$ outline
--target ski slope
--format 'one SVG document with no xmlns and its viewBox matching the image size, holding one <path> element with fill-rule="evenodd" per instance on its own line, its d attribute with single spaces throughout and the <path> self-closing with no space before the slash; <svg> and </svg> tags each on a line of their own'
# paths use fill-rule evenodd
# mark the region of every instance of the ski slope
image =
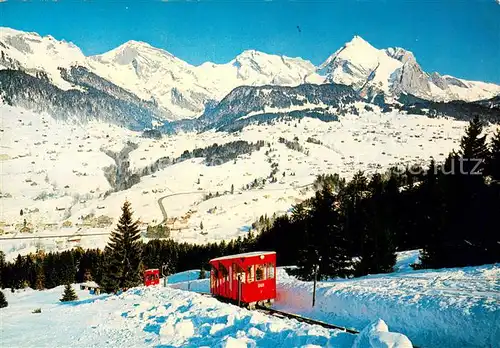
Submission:
<svg viewBox="0 0 500 348">
<path fill-rule="evenodd" d="M 360 330 L 381 318 L 393 330 L 407 336 L 415 346 L 448 348 L 465 347 L 500 347 L 500 265 L 489 265 L 463 268 L 414 271 L 408 266 L 418 260 L 418 251 L 399 252 L 395 273 L 373 275 L 347 280 L 334 279 L 317 283 L 316 304 L 312 309 L 312 282 L 304 282 L 287 275 L 286 271 L 282 268 L 277 271 L 277 297 L 274 307 L 279 309 L 337 325 Z M 196 271 L 184 274 L 184 281 L 170 286 L 177 288 L 200 292 L 209 292 L 209 279 L 187 281 L 187 275 Z M 181 275 L 175 275 L 176 282 L 182 280 Z"/>
</svg>

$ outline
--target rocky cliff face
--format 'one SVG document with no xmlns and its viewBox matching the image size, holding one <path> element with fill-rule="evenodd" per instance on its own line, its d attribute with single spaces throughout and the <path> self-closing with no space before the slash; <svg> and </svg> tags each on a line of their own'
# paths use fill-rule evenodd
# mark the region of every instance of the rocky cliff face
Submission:
<svg viewBox="0 0 500 348">
<path fill-rule="evenodd" d="M 401 67 L 394 71 L 390 78 L 392 83 L 391 90 L 394 94 L 398 95 L 402 93 L 409 93 L 433 99 L 432 98 L 429 75 L 423 71 L 412 53 L 400 48 L 396 49 L 390 49 L 386 50 L 388 55 L 398 60 L 402 63 Z"/>
</svg>

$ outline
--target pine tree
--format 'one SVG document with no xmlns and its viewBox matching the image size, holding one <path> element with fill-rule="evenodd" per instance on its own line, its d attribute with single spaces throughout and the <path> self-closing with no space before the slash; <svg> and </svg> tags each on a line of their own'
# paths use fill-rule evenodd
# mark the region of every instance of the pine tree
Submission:
<svg viewBox="0 0 500 348">
<path fill-rule="evenodd" d="M 70 283 L 66 284 L 64 289 L 63 296 L 60 300 L 61 302 L 65 302 L 78 300 L 78 297 L 75 291 L 72 287 Z"/>
<path fill-rule="evenodd" d="M 490 147 L 490 153 L 486 166 L 487 175 L 491 176 L 492 180 L 499 182 L 500 180 L 500 129 L 499 127 L 491 140 Z"/>
<path fill-rule="evenodd" d="M 199 279 L 205 279 L 206 277 L 206 273 L 203 267 L 201 267 L 200 272 L 198 278 Z"/>
<path fill-rule="evenodd" d="M 104 270 L 100 284 L 102 289 L 106 292 L 115 292 L 121 289 L 126 289 L 137 286 L 142 285 L 142 273 L 143 269 L 142 258 L 142 243 L 140 240 L 140 233 L 137 221 L 133 222 L 132 217 L 132 212 L 130 203 L 127 200 L 122 207 L 122 214 L 115 230 L 111 235 L 110 240 L 105 249 L 104 266 Z"/>
<path fill-rule="evenodd" d="M 4 308 L 8 306 L 8 303 L 3 292 L 0 289 L 0 308 Z"/>
<path fill-rule="evenodd" d="M 462 137 L 460 145 L 460 153 L 461 157 L 464 162 L 463 165 L 464 173 L 468 174 L 481 173 L 484 167 L 484 163 L 482 163 L 476 167 L 477 161 L 485 161 L 489 155 L 489 151 L 486 142 L 486 135 L 481 136 L 483 129 L 483 123 L 480 121 L 478 115 L 473 118 L 466 129 L 466 134 Z"/>
<path fill-rule="evenodd" d="M 231 187 L 231 194 L 234 194 L 234 184 L 232 184 Z"/>
<path fill-rule="evenodd" d="M 35 288 L 38 290 L 44 290 L 45 288 L 45 275 L 42 261 L 40 260 L 37 265 L 36 272 L 36 283 Z"/>
<path fill-rule="evenodd" d="M 360 210 L 360 202 L 367 193 L 367 180 L 363 172 L 360 171 L 355 174 L 350 182 L 344 186 L 342 183 L 339 196 L 343 226 L 346 234 L 349 236 L 350 244 L 350 254 L 353 256 L 359 255 L 365 228 L 364 226 L 365 222 L 361 217 L 362 213 Z"/>
<path fill-rule="evenodd" d="M 0 250 L 0 288 L 4 288 L 5 286 L 5 280 L 3 275 L 4 269 L 6 265 L 4 252 Z"/>
<path fill-rule="evenodd" d="M 326 183 L 320 191 L 316 192 L 316 196 L 311 200 L 311 209 L 308 213 L 309 217 L 306 221 L 304 246 L 300 251 L 300 256 L 297 262 L 297 269 L 289 272 L 304 280 L 310 280 L 313 278 L 315 266 L 319 264 L 318 279 L 322 279 L 330 277 L 345 277 L 350 275 L 351 258 L 349 254 L 349 241 L 343 227 L 340 214 L 336 206 L 338 203 L 337 197 L 333 194 L 331 185 Z"/>
<path fill-rule="evenodd" d="M 200 223 L 200 228 L 203 232 L 204 226 L 202 220 Z"/>
<path fill-rule="evenodd" d="M 421 263 L 424 268 L 437 268 L 441 265 L 442 256 L 446 254 L 443 252 L 445 235 L 444 225 L 445 217 L 445 204 L 442 191 L 443 184 L 439 182 L 438 169 L 434 160 L 432 160 L 421 185 L 419 188 L 417 200 L 417 213 L 420 217 L 418 223 L 421 227 L 423 248 L 420 258 Z M 450 154 L 446 162 L 445 167 L 452 164 L 455 158 Z"/>
<path fill-rule="evenodd" d="M 362 275 L 392 272 L 396 259 L 395 246 L 391 229 L 391 223 L 395 218 L 388 209 L 391 204 L 390 199 L 394 199 L 392 190 L 394 189 L 389 181 L 384 186 L 384 182 L 379 174 L 374 174 L 368 186 L 372 194 L 360 203 L 360 210 L 365 221 L 360 256 L 360 260 L 356 266 L 356 275 L 360 276 Z"/>
</svg>

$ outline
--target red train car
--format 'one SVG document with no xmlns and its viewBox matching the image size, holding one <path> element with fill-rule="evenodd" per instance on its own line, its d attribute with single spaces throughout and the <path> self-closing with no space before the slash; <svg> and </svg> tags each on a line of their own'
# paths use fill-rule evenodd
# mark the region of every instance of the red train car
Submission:
<svg viewBox="0 0 500 348">
<path fill-rule="evenodd" d="M 160 269 L 148 269 L 144 271 L 144 285 L 147 286 L 156 285 L 160 283 L 159 270 Z"/>
<path fill-rule="evenodd" d="M 256 304 L 267 306 L 271 305 L 276 297 L 276 252 L 249 252 L 247 253 L 226 256 L 217 258 L 210 260 L 211 267 L 210 276 L 210 290 L 212 295 L 221 299 L 232 302 L 248 307 L 254 308 Z"/>
</svg>

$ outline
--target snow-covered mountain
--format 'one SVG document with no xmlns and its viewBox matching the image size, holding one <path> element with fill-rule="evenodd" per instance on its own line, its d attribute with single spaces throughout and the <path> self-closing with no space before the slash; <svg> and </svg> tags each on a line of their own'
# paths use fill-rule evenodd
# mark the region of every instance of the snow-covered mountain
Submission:
<svg viewBox="0 0 500 348">
<path fill-rule="evenodd" d="M 243 85 L 296 85 L 302 83 L 307 75 L 314 73 L 315 68 L 313 64 L 299 58 L 292 58 L 270 55 L 252 50 L 245 51 L 226 64 L 216 64 L 208 62 L 196 67 L 189 64 L 177 58 L 165 50 L 155 48 L 145 43 L 130 41 L 103 55 L 89 57 L 87 62 L 92 71 L 147 100 L 154 100 L 161 106 L 170 112 L 169 119 L 189 118 L 203 113 L 207 102 L 211 100 L 220 100 L 234 88 Z"/>
<path fill-rule="evenodd" d="M 334 84 L 303 84 L 295 87 L 283 86 L 242 86 L 234 89 L 214 108 L 205 113 L 199 120 L 199 124 L 220 130 L 226 131 L 239 129 L 253 122 L 264 122 L 268 120 L 285 116 L 293 118 L 301 118 L 306 117 L 317 118 L 327 121 L 337 120 L 337 116 L 349 113 L 356 114 L 357 110 L 352 104 L 362 100 L 350 86 Z"/>
<path fill-rule="evenodd" d="M 377 49 L 360 37 L 356 36 L 333 54 L 322 64 L 318 68 L 318 72 L 324 77 L 327 82 L 337 83 L 350 85 L 359 91 L 362 96 L 367 96 L 382 93 L 393 95 L 398 95 L 402 93 L 412 94 L 421 98 L 437 101 L 462 100 L 467 101 L 473 101 L 481 99 L 487 99 L 500 94 L 500 86 L 483 82 L 469 81 L 446 75 L 442 76 L 435 72 L 431 74 L 426 73 L 417 62 L 413 53 L 402 48 Z"/>
<path fill-rule="evenodd" d="M 205 63 L 199 66 L 193 66 L 164 50 L 153 47 L 143 42 L 129 41 L 114 49 L 101 55 L 85 57 L 79 48 L 71 43 L 56 40 L 50 36 L 42 37 L 35 33 L 28 33 L 8 28 L 0 28 L 0 69 L 21 69 L 34 76 L 45 76 L 57 87 L 64 90 L 77 87 L 61 76 L 60 68 L 68 69 L 74 66 L 83 67 L 114 84 L 135 94 L 141 99 L 157 104 L 163 111 L 166 119 L 171 120 L 199 116 L 204 112 L 206 103 L 212 100 L 220 100 L 234 88 L 243 85 L 296 85 L 304 82 L 306 76 L 314 75 L 315 65 L 300 58 L 291 58 L 267 54 L 251 50 L 245 51 L 226 64 Z M 315 81 L 322 82 L 318 76 Z M 310 76 L 309 80 L 314 80 L 314 76 Z"/>
<path fill-rule="evenodd" d="M 20 31 L 8 28 L 0 27 L 0 69 L 5 69 L 24 70 L 25 72 L 34 76 L 46 76 L 53 84 L 61 89 L 66 90 L 73 88 L 72 84 L 62 78 L 60 72 L 59 68 L 68 68 L 74 65 L 85 65 L 86 58 L 79 48 L 72 43 L 57 40 L 50 36 L 43 37 L 36 33 Z"/>
<path fill-rule="evenodd" d="M 112 86 L 113 91 L 120 89 L 119 95 L 111 94 L 119 99 L 127 93 L 134 95 L 125 97 L 128 103 L 132 98 L 164 119 L 173 120 L 198 117 L 206 111 L 206 107 L 220 101 L 238 86 L 295 86 L 306 83 L 312 84 L 333 83 L 350 85 L 362 96 L 371 96 L 382 93 L 390 97 L 405 93 L 436 101 L 459 100 L 471 101 L 492 98 L 500 93 L 500 85 L 468 81 L 436 73 L 429 74 L 423 71 L 412 53 L 401 48 L 376 49 L 363 39 L 357 36 L 338 50 L 318 67 L 306 60 L 262 53 L 254 50 L 246 50 L 226 64 L 203 63 L 199 66 L 193 66 L 164 50 L 153 47 L 143 42 L 129 41 L 110 51 L 100 55 L 87 57 L 74 44 L 57 40 L 50 36 L 42 37 L 35 33 L 30 33 L 7 28 L 0 28 L 0 69 L 22 70 L 26 73 L 46 80 L 62 90 L 75 89 L 85 90 L 89 85 L 68 77 L 64 72 L 78 71 L 93 74 L 91 86 L 108 94 L 107 86 Z"/>
</svg>

